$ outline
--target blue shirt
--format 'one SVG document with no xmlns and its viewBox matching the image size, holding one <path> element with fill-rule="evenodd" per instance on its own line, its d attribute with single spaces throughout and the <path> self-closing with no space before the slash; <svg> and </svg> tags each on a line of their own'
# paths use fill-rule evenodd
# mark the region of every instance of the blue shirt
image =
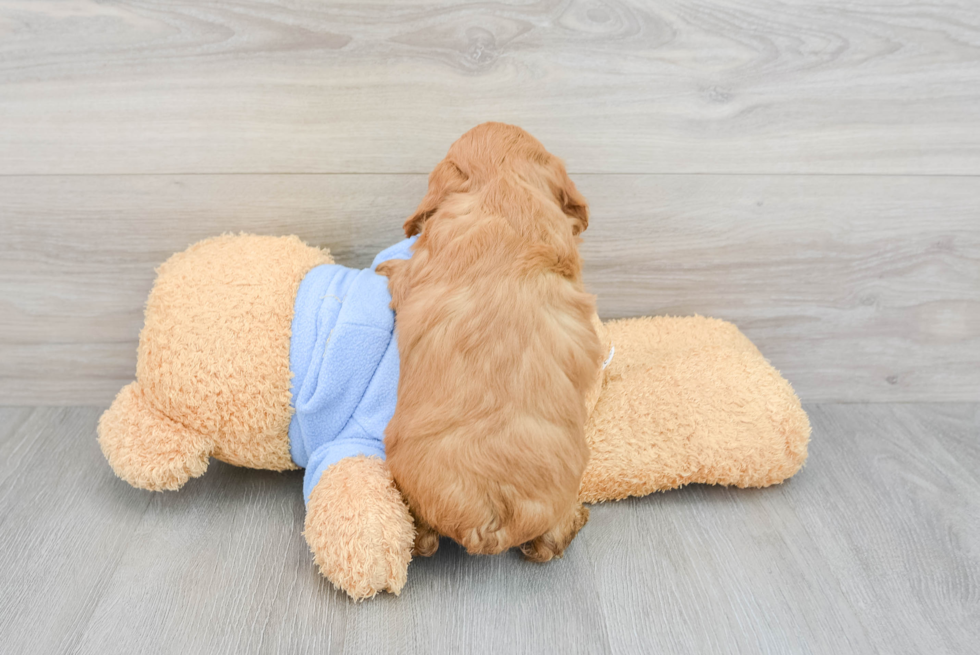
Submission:
<svg viewBox="0 0 980 655">
<path fill-rule="evenodd" d="M 306 501 L 328 467 L 344 458 L 360 455 L 384 457 L 384 431 L 395 410 L 399 372 L 399 357 L 394 329 L 394 316 L 386 278 L 375 273 L 376 265 L 388 259 L 410 259 L 414 236 L 380 252 L 369 269 L 352 269 L 337 265 L 321 265 L 310 270 L 301 282 L 295 302 L 290 347 L 291 390 L 294 413 L 289 428 L 290 451 L 294 462 L 305 469 L 304 494 Z"/>
</svg>

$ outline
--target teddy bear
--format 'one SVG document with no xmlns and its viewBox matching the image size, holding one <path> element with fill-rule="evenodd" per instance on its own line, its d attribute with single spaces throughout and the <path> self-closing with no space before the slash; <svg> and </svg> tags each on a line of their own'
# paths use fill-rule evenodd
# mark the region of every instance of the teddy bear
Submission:
<svg viewBox="0 0 980 655">
<path fill-rule="evenodd" d="M 411 238 L 381 252 L 367 270 L 336 265 L 328 250 L 308 246 L 295 237 L 224 235 L 197 243 L 162 264 L 145 308 L 145 321 L 139 340 L 136 379 L 121 390 L 98 423 L 98 443 L 115 473 L 138 489 L 173 490 L 205 472 L 211 457 L 238 466 L 281 471 L 304 468 L 305 536 L 321 573 L 355 600 L 386 591 L 398 594 L 405 585 L 415 536 L 413 520 L 384 462 L 384 429 L 394 410 L 398 376 L 397 333 L 386 280 L 373 269 L 384 260 L 411 257 Z M 696 316 L 632 318 L 594 323 L 607 355 L 588 397 L 586 434 L 591 456 L 580 487 L 581 500 L 591 503 L 640 496 L 693 483 L 761 487 L 781 482 L 796 473 L 805 462 L 811 426 L 792 388 L 732 323 Z"/>
</svg>

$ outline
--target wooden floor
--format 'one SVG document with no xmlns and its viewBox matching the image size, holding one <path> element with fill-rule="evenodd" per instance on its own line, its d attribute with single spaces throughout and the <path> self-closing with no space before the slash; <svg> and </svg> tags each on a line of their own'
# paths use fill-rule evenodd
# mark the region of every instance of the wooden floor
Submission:
<svg viewBox="0 0 980 655">
<path fill-rule="evenodd" d="M 251 471 L 218 464 L 179 492 L 158 494 L 133 489 L 113 476 L 94 440 L 98 408 L 0 409 L 0 645 L 4 653 L 554 653 L 976 653 L 980 629 L 980 404 L 807 405 L 814 429 L 808 465 L 787 483 L 759 491 L 700 486 L 593 507 L 591 519 L 560 562 L 532 565 L 513 554 L 471 558 L 446 541 L 433 559 L 413 561 L 404 593 L 354 604 L 319 577 L 304 540 L 301 475 Z"/>
</svg>

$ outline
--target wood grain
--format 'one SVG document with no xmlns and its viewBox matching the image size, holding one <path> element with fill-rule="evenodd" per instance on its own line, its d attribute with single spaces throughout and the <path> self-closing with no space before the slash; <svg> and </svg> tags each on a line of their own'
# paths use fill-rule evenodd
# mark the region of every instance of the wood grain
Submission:
<svg viewBox="0 0 980 655">
<path fill-rule="evenodd" d="M 805 400 L 975 400 L 980 394 L 980 184 L 970 177 L 782 176 L 648 176 L 588 175 L 575 178 L 592 205 L 593 217 L 582 247 L 589 288 L 598 295 L 600 312 L 605 318 L 655 314 L 709 314 L 735 322 L 785 374 Z M 134 375 L 136 343 L 155 266 L 196 240 L 231 230 L 298 235 L 312 244 L 331 247 L 339 263 L 366 267 L 377 252 L 400 238 L 400 225 L 425 191 L 424 175 L 315 175 L 233 176 L 78 176 L 0 177 L 0 361 L 0 397 L 3 403 L 106 403 Z"/>
<path fill-rule="evenodd" d="M 785 484 L 757 491 L 699 487 L 597 508 L 584 536 L 596 566 L 596 577 L 605 616 L 612 617 L 619 629 L 610 629 L 614 652 L 743 653 L 776 652 L 836 653 L 845 652 L 970 652 L 980 631 L 980 531 L 976 450 L 980 434 L 975 405 L 879 405 L 807 406 L 814 430 L 807 467 Z M 974 445 L 961 449 L 964 440 Z"/>
<path fill-rule="evenodd" d="M 598 296 L 600 316 L 673 315 L 708 314 L 735 322 L 787 378 L 805 401 L 974 400 L 980 398 L 980 181 L 974 178 L 737 176 L 617 177 L 584 179 L 582 187 L 597 209 L 583 248 L 589 285 Z"/>
<path fill-rule="evenodd" d="M 5 652 L 88 653 L 473 653 L 734 653 L 973 653 L 980 627 L 980 403 L 961 404 L 807 405 L 814 429 L 808 465 L 789 482 L 759 491 L 699 486 L 593 507 L 590 521 L 561 560 L 544 566 L 526 563 L 512 553 L 494 557 L 471 557 L 445 541 L 435 557 L 412 563 L 406 590 L 356 605 L 318 576 L 302 537 L 303 507 L 300 474 L 251 471 L 218 464 L 180 491 L 155 494 L 137 490 L 114 478 L 94 439 L 98 408 L 0 408 L 0 615 L 0 642 Z"/>
<path fill-rule="evenodd" d="M 0 174 L 304 172 L 426 173 L 461 132 L 488 118 L 521 124 L 538 136 L 577 173 L 881 173 L 980 174 L 980 15 L 973 0 L 909 3 L 897 0 L 802 2 L 723 0 L 646 2 L 614 0 L 446 3 L 430 0 L 385 4 L 297 1 L 69 2 L 2 0 L 0 16 Z"/>
<path fill-rule="evenodd" d="M 109 588 L 111 577 L 121 562 L 150 499 L 150 495 L 118 495 L 119 482 L 108 468 L 94 439 L 94 428 L 100 409 L 43 409 L 1 408 L 0 413 L 0 529 L 3 535 L 0 557 L 0 631 L 4 650 L 11 652 L 75 652 L 80 638 L 91 622 L 94 608 Z"/>
</svg>

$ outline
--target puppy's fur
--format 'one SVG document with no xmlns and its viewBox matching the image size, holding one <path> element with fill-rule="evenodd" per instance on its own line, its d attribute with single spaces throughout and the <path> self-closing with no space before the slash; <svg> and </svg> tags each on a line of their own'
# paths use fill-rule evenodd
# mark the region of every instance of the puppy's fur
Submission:
<svg viewBox="0 0 980 655">
<path fill-rule="evenodd" d="M 404 227 L 408 237 L 421 232 L 412 259 L 384 262 L 377 271 L 389 276 L 401 362 L 396 410 L 386 432 L 387 462 L 417 522 L 416 554 L 431 555 L 438 547 L 438 533 L 451 537 L 472 553 L 494 554 L 520 544 L 527 558 L 543 562 L 560 555 L 587 519 L 588 513 L 576 497 L 588 455 L 583 429 L 585 418 L 584 396 L 596 377 L 601 360 L 600 344 L 590 320 L 595 310 L 594 298 L 583 290 L 577 235 L 588 226 L 588 205 L 567 175 L 563 164 L 523 129 L 498 123 L 485 123 L 463 135 L 430 175 L 428 193 Z"/>
</svg>

